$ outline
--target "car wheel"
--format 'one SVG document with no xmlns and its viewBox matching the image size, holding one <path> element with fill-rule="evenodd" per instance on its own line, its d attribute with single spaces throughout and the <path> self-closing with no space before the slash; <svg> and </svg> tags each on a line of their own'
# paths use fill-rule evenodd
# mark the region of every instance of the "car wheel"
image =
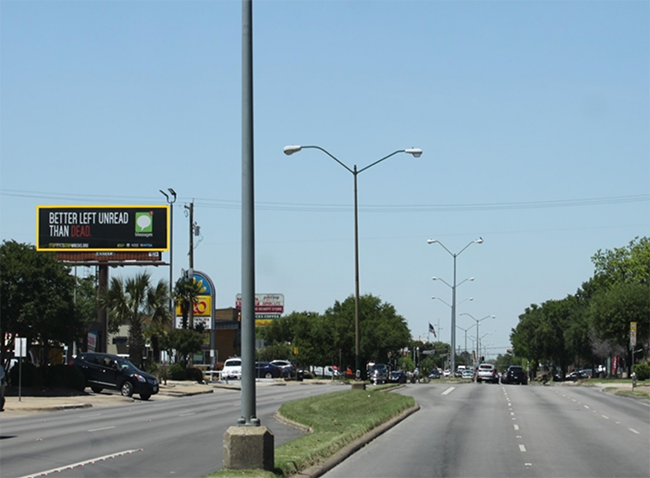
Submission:
<svg viewBox="0 0 650 478">
<path fill-rule="evenodd" d="M 102 387 L 92 386 L 91 389 L 94 393 L 102 393 L 100 392 L 104 389 Z"/>
<path fill-rule="evenodd" d="M 122 384 L 121 389 L 121 395 L 126 397 L 130 397 L 133 395 L 133 391 L 134 391 L 132 383 L 127 380 Z"/>
<path fill-rule="evenodd" d="M 144 400 L 148 400 L 150 398 L 151 394 L 145 394 L 141 393 L 140 396 L 141 399 Z"/>
<path fill-rule="evenodd" d="M 271 372 L 266 372 L 265 377 L 265 378 L 269 379 L 267 378 L 273 378 L 273 376 Z"/>
</svg>

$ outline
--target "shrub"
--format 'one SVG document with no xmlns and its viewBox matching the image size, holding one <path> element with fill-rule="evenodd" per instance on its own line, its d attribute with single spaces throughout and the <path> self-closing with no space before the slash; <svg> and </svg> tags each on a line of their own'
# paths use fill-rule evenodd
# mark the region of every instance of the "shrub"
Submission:
<svg viewBox="0 0 650 478">
<path fill-rule="evenodd" d="M 41 384 L 41 377 L 39 369 L 35 365 L 30 362 L 22 362 L 22 369 L 20 385 L 24 387 L 33 387 Z M 10 381 L 12 386 L 18 386 L 19 382 L 20 364 L 15 364 L 11 369 L 9 375 Z"/>
<path fill-rule="evenodd" d="M 182 365 L 178 364 L 173 364 L 171 365 L 170 365 L 168 370 L 169 378 L 172 380 L 185 380 L 186 378 L 186 371 L 184 367 Z"/>
<path fill-rule="evenodd" d="M 75 367 L 63 364 L 58 365 L 51 365 L 46 368 L 44 380 L 45 384 L 50 387 L 59 387 L 70 388 L 79 391 L 84 391 L 86 384 L 82 372 Z"/>
<path fill-rule="evenodd" d="M 197 368 L 189 368 L 187 369 L 186 370 L 186 379 L 189 380 L 194 380 L 198 383 L 202 383 L 203 381 L 203 373 L 201 369 Z"/>
<path fill-rule="evenodd" d="M 646 380 L 650 378 L 650 367 L 648 364 L 644 364 L 640 363 L 642 364 L 636 364 L 634 367 L 634 371 L 636 374 L 637 380 Z"/>
</svg>

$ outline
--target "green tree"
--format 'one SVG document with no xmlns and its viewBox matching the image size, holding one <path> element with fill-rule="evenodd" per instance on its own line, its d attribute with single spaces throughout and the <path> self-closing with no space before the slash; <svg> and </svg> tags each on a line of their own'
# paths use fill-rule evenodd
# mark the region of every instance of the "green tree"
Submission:
<svg viewBox="0 0 650 478">
<path fill-rule="evenodd" d="M 0 336 L 9 338 L 8 343 L 3 340 L 0 345 L 13 348 L 14 337 L 25 337 L 30 344 L 36 342 L 44 348 L 39 360 L 44 366 L 48 359 L 48 348 L 54 344 L 69 344 L 83 335 L 83 323 L 74 306 L 74 278 L 70 273 L 70 268 L 57 260 L 53 253 L 37 252 L 33 245 L 19 243 L 13 240 L 3 242 L 0 248 L 0 312 L 2 319 L 0 323 Z"/>
<path fill-rule="evenodd" d="M 198 298 L 202 293 L 202 287 L 195 279 L 181 278 L 176 283 L 174 291 L 174 297 L 176 304 L 180 306 L 182 318 L 182 329 L 193 329 L 193 323 L 189 323 L 189 316 L 192 309 Z"/>
<path fill-rule="evenodd" d="M 368 294 L 360 297 L 359 304 L 360 330 L 360 351 L 362 364 L 369 362 L 388 363 L 389 359 L 389 352 L 393 353 L 408 346 L 410 341 L 410 333 L 405 318 L 396 313 L 395 307 L 388 303 L 384 303 L 377 297 Z M 355 361 L 355 339 L 354 296 L 350 296 L 343 302 L 335 302 L 334 306 L 326 310 L 324 314 L 325 320 L 332 323 L 334 329 L 332 333 L 337 341 L 336 345 L 340 351 L 346 365 L 354 369 Z"/>
<path fill-rule="evenodd" d="M 142 272 L 131 278 L 126 279 L 118 278 L 112 278 L 109 287 L 100 295 L 100 303 L 106 307 L 112 320 L 121 325 L 128 325 L 129 329 L 128 347 L 130 361 L 139 367 L 143 366 L 144 339 L 143 332 L 146 321 L 167 306 L 169 298 L 166 293 L 162 294 L 159 292 L 168 286 L 161 280 L 155 287 L 150 284 L 150 273 Z"/>
<path fill-rule="evenodd" d="M 618 283 L 596 295 L 591 301 L 590 316 L 597 338 L 602 341 L 609 341 L 627 351 L 630 337 L 630 322 L 637 322 L 637 343 L 646 342 L 650 333 L 648 321 L 650 314 L 650 287 L 648 283 Z"/>
<path fill-rule="evenodd" d="M 201 351 L 203 342 L 203 337 L 201 333 L 194 330 L 186 329 L 172 329 L 160 337 L 160 344 L 161 348 L 169 353 L 170 357 L 174 355 L 174 351 L 176 352 L 175 357 L 175 363 L 179 363 L 185 368 L 189 362 L 189 357 L 195 353 Z"/>
<path fill-rule="evenodd" d="M 591 258 L 595 268 L 595 277 L 601 284 L 610 285 L 618 283 L 637 283 L 648 284 L 650 275 L 650 239 L 647 237 L 637 238 L 629 242 L 627 247 L 616 248 L 604 251 L 600 250 Z"/>
</svg>

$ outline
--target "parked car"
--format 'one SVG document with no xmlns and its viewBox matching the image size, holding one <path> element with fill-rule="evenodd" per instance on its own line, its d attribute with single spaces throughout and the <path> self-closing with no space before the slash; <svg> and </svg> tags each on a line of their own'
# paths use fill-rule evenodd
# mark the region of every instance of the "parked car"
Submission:
<svg viewBox="0 0 650 478">
<path fill-rule="evenodd" d="M 287 378 L 292 378 L 296 377 L 297 373 L 297 369 L 295 364 L 288 360 L 272 360 L 270 363 L 280 368 L 282 377 Z"/>
<path fill-rule="evenodd" d="M 441 378 L 441 374 L 439 370 L 438 369 L 434 369 L 430 372 L 429 377 L 429 379 L 439 379 Z"/>
<path fill-rule="evenodd" d="M 79 369 L 83 375 L 87 386 L 91 388 L 93 392 L 99 393 L 104 389 L 119 390 L 123 396 L 130 397 L 135 393 L 139 395 L 142 400 L 147 400 L 159 391 L 159 383 L 155 376 L 142 371 L 125 358 L 110 354 L 89 352 L 79 354 L 68 363 Z"/>
<path fill-rule="evenodd" d="M 484 382 L 499 383 L 499 377 L 496 369 L 493 364 L 485 363 L 481 363 L 478 368 L 476 375 L 476 383 Z"/>
<path fill-rule="evenodd" d="M 567 374 L 565 378 L 568 380 L 571 380 L 576 381 L 580 379 L 585 379 L 589 377 L 590 376 L 586 374 L 584 370 L 575 370 Z"/>
<path fill-rule="evenodd" d="M 369 372 L 369 378 L 371 383 L 378 384 L 385 383 L 388 379 L 388 375 L 389 371 L 387 365 L 378 363 L 379 364 L 374 364 L 371 368 Z"/>
<path fill-rule="evenodd" d="M 516 383 L 526 385 L 528 381 L 527 375 L 521 366 L 511 365 L 507 370 L 504 377 L 502 377 L 501 383 L 510 384 Z"/>
<path fill-rule="evenodd" d="M 241 358 L 233 357 L 226 360 L 223 367 L 221 377 L 222 375 L 222 379 L 241 379 Z"/>
<path fill-rule="evenodd" d="M 327 366 L 323 367 L 319 366 L 312 366 L 309 371 L 311 376 L 312 374 L 316 378 L 322 377 L 327 378 L 331 378 L 340 376 L 339 371 L 333 366 Z M 307 377 L 307 375 L 304 376 Z"/>
<path fill-rule="evenodd" d="M 405 372 L 403 371 L 393 371 L 389 374 L 387 382 L 392 383 L 406 383 L 407 381 L 407 376 Z"/>
<path fill-rule="evenodd" d="M 268 362 L 255 362 L 255 374 L 256 378 L 281 378 L 282 374 L 281 368 Z"/>
</svg>

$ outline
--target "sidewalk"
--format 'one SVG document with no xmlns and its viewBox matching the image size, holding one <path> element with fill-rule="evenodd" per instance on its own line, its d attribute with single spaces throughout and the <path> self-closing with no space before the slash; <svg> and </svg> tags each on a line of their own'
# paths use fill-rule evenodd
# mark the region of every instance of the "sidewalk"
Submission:
<svg viewBox="0 0 650 478">
<path fill-rule="evenodd" d="M 20 396 L 6 396 L 5 410 L 0 417 L 24 415 L 30 413 L 37 413 L 73 409 L 114 406 L 144 403 L 136 393 L 133 397 L 124 397 L 114 390 L 105 390 L 100 393 L 88 393 L 72 396 Z M 168 381 L 167 385 L 161 384 L 159 393 L 150 397 L 150 401 L 208 393 L 213 393 L 216 387 L 237 389 L 233 386 L 214 384 L 199 384 L 195 382 L 178 382 Z"/>
</svg>

